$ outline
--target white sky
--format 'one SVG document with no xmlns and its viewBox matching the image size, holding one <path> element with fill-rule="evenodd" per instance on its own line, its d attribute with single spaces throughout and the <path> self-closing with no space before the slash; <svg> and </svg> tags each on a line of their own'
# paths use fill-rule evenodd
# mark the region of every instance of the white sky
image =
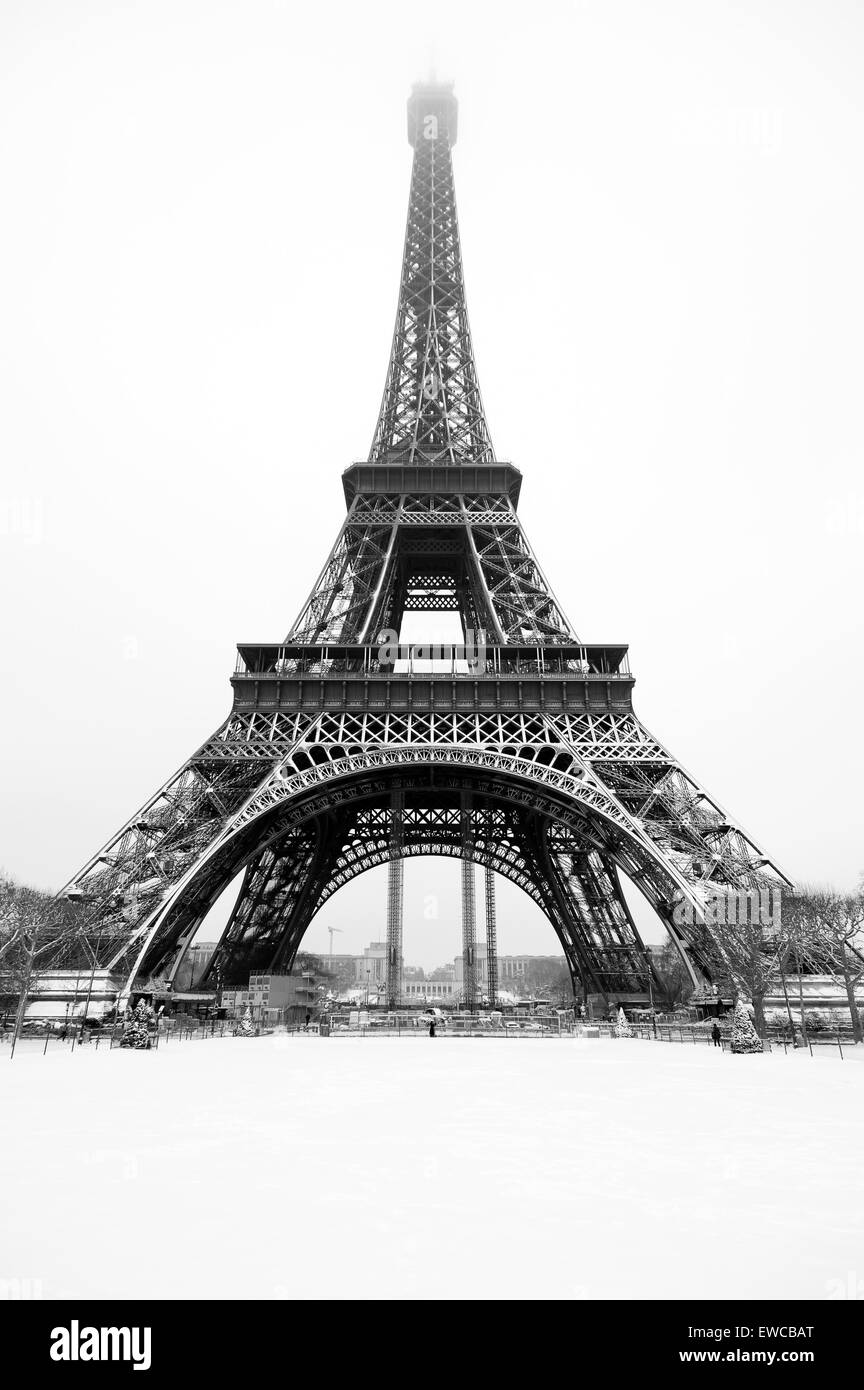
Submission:
<svg viewBox="0 0 864 1390">
<path fill-rule="evenodd" d="M 280 639 L 302 603 L 342 520 L 341 469 L 369 451 L 390 345 L 410 171 L 404 104 L 412 81 L 429 73 L 456 80 L 461 122 L 455 165 L 471 322 L 495 450 L 524 470 L 522 518 L 547 574 L 584 640 L 630 642 L 638 714 L 793 876 L 852 886 L 863 867 L 861 786 L 862 370 L 864 366 L 864 9 L 859 3 L 464 3 L 303 6 L 247 0 L 110 3 L 5 0 L 0 16 L 0 561 L 4 599 L 1 865 L 44 888 L 57 888 L 225 717 L 236 641 Z M 433 965 L 458 949 L 458 865 L 412 863 L 406 874 L 406 958 Z M 357 949 L 384 930 L 384 871 L 356 881 L 331 903 L 306 942 L 325 947 L 327 923 L 344 927 L 336 948 Z M 516 889 L 502 889 L 502 949 L 555 950 L 553 933 Z M 427 895 L 439 897 L 438 920 L 423 917 Z"/>
</svg>

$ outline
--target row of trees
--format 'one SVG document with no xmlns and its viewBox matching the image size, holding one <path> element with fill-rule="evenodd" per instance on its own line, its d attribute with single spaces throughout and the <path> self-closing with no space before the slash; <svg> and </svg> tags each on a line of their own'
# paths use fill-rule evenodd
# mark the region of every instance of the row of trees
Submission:
<svg viewBox="0 0 864 1390">
<path fill-rule="evenodd" d="M 767 993 L 776 993 L 778 983 L 785 993 L 790 1023 L 794 1005 L 805 1041 L 807 1030 L 803 982 L 808 974 L 826 975 L 837 980 L 844 989 L 855 1042 L 864 1041 L 864 1028 L 855 994 L 864 978 L 864 878 L 857 891 L 845 894 L 830 888 L 808 887 L 782 894 L 780 917 L 768 927 L 753 919 L 695 928 L 692 940 L 698 957 L 706 962 L 712 979 L 735 997 L 744 997 L 753 1004 L 755 1027 L 762 1038 L 766 1030 L 764 1006 Z M 693 993 L 692 979 L 672 940 L 651 957 L 655 972 L 655 1005 L 670 1013 L 687 1002 Z M 556 1002 L 572 1002 L 572 990 L 566 962 L 536 961 L 524 982 L 532 993 L 545 994 Z"/>
<path fill-rule="evenodd" d="M 64 929 L 64 914 L 51 896 L 34 889 L 18 884 L 7 875 L 0 874 L 0 1005 L 6 1013 L 11 1009 L 16 1012 L 16 1033 L 20 1025 L 28 992 L 40 972 L 43 960 L 57 943 L 58 936 Z"/>
<path fill-rule="evenodd" d="M 805 1039 L 804 978 L 809 974 L 829 975 L 843 985 L 855 1041 L 864 1041 L 860 1011 L 855 994 L 864 976 L 864 882 L 856 892 L 844 894 L 829 888 L 806 888 L 783 895 L 779 920 L 768 928 L 757 921 L 727 922 L 715 927 L 696 927 L 693 942 L 699 955 L 708 962 L 711 977 L 752 1001 L 756 1028 L 762 1037 L 765 1033 L 764 1001 L 767 993 L 774 993 L 779 983 L 786 996 L 786 1005 L 791 1024 L 793 1001 Z M 686 1001 L 692 989 L 689 974 L 671 942 L 655 960 L 658 1000 L 661 1007 L 673 1009 Z"/>
<path fill-rule="evenodd" d="M 521 985 L 528 996 L 547 998 L 554 1004 L 566 1006 L 573 1003 L 573 991 L 570 972 L 565 959 L 546 959 L 540 958 L 527 962 L 525 972 L 521 979 Z M 507 987 L 510 983 L 498 981 L 500 986 Z"/>
</svg>

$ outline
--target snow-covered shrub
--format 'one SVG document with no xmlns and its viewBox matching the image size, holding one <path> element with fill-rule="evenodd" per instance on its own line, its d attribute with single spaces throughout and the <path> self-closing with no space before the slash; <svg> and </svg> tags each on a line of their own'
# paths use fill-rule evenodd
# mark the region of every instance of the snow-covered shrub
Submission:
<svg viewBox="0 0 864 1390">
<path fill-rule="evenodd" d="M 624 1012 L 623 1007 L 619 1006 L 617 1018 L 613 1028 L 613 1034 L 617 1037 L 632 1037 L 632 1029 L 628 1021 Z"/>
<path fill-rule="evenodd" d="M 233 1031 L 234 1036 L 250 1037 L 255 1035 L 255 1031 L 250 1008 L 247 1004 L 246 1009 L 240 1021 L 235 1027 Z"/>
<path fill-rule="evenodd" d="M 816 1033 L 824 1031 L 830 1026 L 830 1021 L 826 1013 L 820 1010 L 805 1011 L 805 1024 L 808 1032 Z"/>
<path fill-rule="evenodd" d="M 151 1044 L 149 1023 L 152 1016 L 152 1012 L 142 998 L 134 1011 L 127 1009 L 123 1021 L 123 1030 L 120 1042 L 121 1047 L 139 1050 L 149 1049 Z"/>
<path fill-rule="evenodd" d="M 763 1052 L 763 1046 L 754 1026 L 749 1009 L 743 1000 L 739 998 L 735 1006 L 732 1025 L 731 1052 L 736 1053 L 759 1053 Z"/>
</svg>

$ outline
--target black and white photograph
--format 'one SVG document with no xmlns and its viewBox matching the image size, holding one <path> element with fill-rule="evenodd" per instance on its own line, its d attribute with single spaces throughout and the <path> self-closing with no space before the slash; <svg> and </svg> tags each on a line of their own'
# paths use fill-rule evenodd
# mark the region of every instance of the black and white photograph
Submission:
<svg viewBox="0 0 864 1390">
<path fill-rule="evenodd" d="M 587 1338 L 628 1377 L 716 1363 L 808 1366 L 825 1375 L 855 1348 L 855 1302 L 864 1300 L 864 622 L 864 5 L 858 0 L 441 0 L 419 7 L 392 0 L 3 0 L 0 10 L 0 542 L 4 714 L 0 790 L 0 1328 L 26 1340 L 28 1373 L 87 1376 L 92 1362 L 154 1374 L 298 1375 L 284 1303 L 576 1303 L 579 1348 Z M 397 1350 L 361 1316 L 345 1325 L 344 1355 L 380 1371 L 412 1367 L 414 1332 Z"/>
</svg>

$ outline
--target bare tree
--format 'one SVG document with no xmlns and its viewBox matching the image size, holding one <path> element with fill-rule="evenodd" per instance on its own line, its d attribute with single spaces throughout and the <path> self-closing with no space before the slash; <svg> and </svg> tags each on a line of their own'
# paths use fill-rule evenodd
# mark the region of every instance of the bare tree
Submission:
<svg viewBox="0 0 864 1390">
<path fill-rule="evenodd" d="M 44 914 L 43 896 L 34 890 L 19 886 L 10 879 L 4 879 L 0 888 L 0 989 L 4 998 L 4 1008 L 7 1012 L 14 1006 L 15 1012 L 12 1039 L 12 1055 L 22 1025 L 27 998 L 30 991 Z"/>
<path fill-rule="evenodd" d="M 3 977 L 4 993 L 8 993 L 11 985 L 15 994 L 15 985 L 22 971 L 31 967 L 35 941 L 43 924 L 50 899 L 37 891 L 20 885 L 10 878 L 4 876 L 0 881 L 0 973 Z"/>
<path fill-rule="evenodd" d="M 529 963 L 524 976 L 524 983 L 528 993 L 535 995 L 547 995 L 551 1002 L 571 1004 L 573 997 L 572 982 L 566 960 L 553 958 L 546 960 L 536 960 Z"/>
<path fill-rule="evenodd" d="M 651 961 L 653 968 L 655 1001 L 664 1012 L 673 1012 L 690 998 L 693 991 L 692 979 L 681 958 L 679 950 L 672 941 L 666 941 L 659 952 L 652 952 Z"/>
<path fill-rule="evenodd" d="M 22 1024 L 28 998 L 32 993 L 46 960 L 57 948 L 62 939 L 78 935 L 77 921 L 72 907 L 40 891 L 17 883 L 7 875 L 0 878 L 0 997 L 7 1012 L 14 1007 L 13 1050 Z"/>
<path fill-rule="evenodd" d="M 784 922 L 788 923 L 787 931 L 798 956 L 800 981 L 802 957 L 808 953 L 813 964 L 844 983 L 855 1043 L 864 1041 L 861 1018 L 855 995 L 856 988 L 864 977 L 864 884 L 856 892 L 844 894 L 830 888 L 806 887 L 784 902 Z"/>
<path fill-rule="evenodd" d="M 784 968 L 789 949 L 788 937 L 780 926 L 767 926 L 756 919 L 743 921 L 723 922 L 716 925 L 703 925 L 696 930 L 701 955 L 716 964 L 712 974 L 728 975 L 736 992 L 752 1002 L 756 1029 L 761 1038 L 765 1036 L 764 998 L 779 971 Z"/>
</svg>

